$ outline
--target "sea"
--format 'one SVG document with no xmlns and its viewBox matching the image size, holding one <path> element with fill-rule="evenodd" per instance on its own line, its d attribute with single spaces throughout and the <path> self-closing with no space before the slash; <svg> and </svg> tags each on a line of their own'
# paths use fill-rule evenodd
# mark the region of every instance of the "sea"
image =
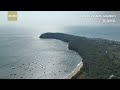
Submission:
<svg viewBox="0 0 120 90">
<path fill-rule="evenodd" d="M 102 38 L 116 41 L 120 41 L 120 26 L 86 26 L 70 26 L 54 28 L 54 30 L 53 31 L 53 27 L 45 28 L 37 28 L 37 29 L 25 27 L 9 26 L 0 26 L 0 79 L 63 79 L 69 75 L 77 66 L 81 61 L 81 56 L 76 52 L 68 49 L 68 44 L 59 40 L 51 39 L 40 39 L 39 37 L 42 33 L 49 32 L 58 32 L 70 34 L 79 36 L 83 36 L 91 38 Z"/>
</svg>

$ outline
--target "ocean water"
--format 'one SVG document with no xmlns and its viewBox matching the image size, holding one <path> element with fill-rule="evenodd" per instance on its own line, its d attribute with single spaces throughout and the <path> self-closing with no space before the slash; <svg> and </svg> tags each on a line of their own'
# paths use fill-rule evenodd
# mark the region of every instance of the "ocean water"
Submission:
<svg viewBox="0 0 120 90">
<path fill-rule="evenodd" d="M 24 79 L 22 78 L 29 79 L 51 79 L 55 78 L 60 79 L 67 77 L 76 67 L 79 62 L 80 64 L 81 58 L 76 52 L 75 52 L 71 50 L 68 50 L 67 46 L 68 44 L 59 40 L 49 39 L 40 39 L 39 37 L 43 32 L 36 31 L 24 28 L 12 27 L 1 27 L 0 30 L 0 79 Z"/>
<path fill-rule="evenodd" d="M 79 36 L 83 36 L 91 38 L 101 38 L 110 40 L 119 41 L 120 41 L 120 26 L 111 25 L 113 26 L 108 25 L 110 26 L 74 26 L 66 27 L 64 28 L 66 33 L 75 35 Z"/>
<path fill-rule="evenodd" d="M 91 26 L 87 27 L 79 26 L 74 26 L 53 28 L 56 30 L 52 30 L 54 29 L 52 28 L 33 29 L 24 27 L 17 27 L 11 26 L 13 27 L 3 26 L 5 27 L 0 27 L 0 79 L 21 79 L 25 78 L 26 79 L 33 79 L 56 78 L 61 79 L 59 78 L 64 78 L 67 76 L 76 68 L 77 64 L 81 62 L 81 57 L 75 52 L 71 50 L 68 50 L 67 46 L 68 44 L 59 40 L 51 39 L 41 39 L 39 38 L 40 34 L 47 32 L 59 32 L 66 33 L 79 36 L 84 36 L 92 38 L 102 38 L 111 40 L 120 41 L 120 27 L 118 26 Z"/>
</svg>

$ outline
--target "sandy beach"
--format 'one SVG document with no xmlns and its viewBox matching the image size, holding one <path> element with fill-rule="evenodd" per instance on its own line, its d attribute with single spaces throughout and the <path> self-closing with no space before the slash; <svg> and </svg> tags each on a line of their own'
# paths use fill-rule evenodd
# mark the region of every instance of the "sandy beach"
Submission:
<svg viewBox="0 0 120 90">
<path fill-rule="evenodd" d="M 74 77 L 80 70 L 83 66 L 83 62 L 81 61 L 73 71 L 66 77 L 64 78 L 67 79 L 72 79 L 72 77 Z"/>
</svg>

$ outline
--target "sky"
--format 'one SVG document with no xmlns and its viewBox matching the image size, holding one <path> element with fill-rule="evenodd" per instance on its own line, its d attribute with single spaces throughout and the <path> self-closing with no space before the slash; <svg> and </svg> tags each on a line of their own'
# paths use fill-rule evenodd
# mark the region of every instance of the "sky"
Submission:
<svg viewBox="0 0 120 90">
<path fill-rule="evenodd" d="M 7 15 L 8 11 L 0 11 L 0 26 L 10 25 L 17 26 L 17 25 L 20 26 L 37 27 L 52 26 L 56 27 L 54 26 L 80 26 L 87 25 L 85 26 L 94 25 L 103 25 L 106 23 L 101 23 L 98 18 L 86 18 L 88 17 L 84 18 L 80 16 L 82 15 L 116 15 L 116 23 L 108 23 L 106 24 L 113 25 L 120 25 L 120 12 L 118 11 L 105 11 L 107 12 L 103 11 L 17 11 L 18 13 L 18 21 L 12 22 L 8 21 L 7 19 Z"/>
</svg>

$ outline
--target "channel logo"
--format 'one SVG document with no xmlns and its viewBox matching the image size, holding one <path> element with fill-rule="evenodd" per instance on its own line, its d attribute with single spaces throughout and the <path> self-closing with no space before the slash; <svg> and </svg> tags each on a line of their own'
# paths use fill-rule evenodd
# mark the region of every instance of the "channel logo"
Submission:
<svg viewBox="0 0 120 90">
<path fill-rule="evenodd" d="M 17 19 L 17 11 L 8 11 L 8 21 L 17 21 L 18 17 Z"/>
</svg>

